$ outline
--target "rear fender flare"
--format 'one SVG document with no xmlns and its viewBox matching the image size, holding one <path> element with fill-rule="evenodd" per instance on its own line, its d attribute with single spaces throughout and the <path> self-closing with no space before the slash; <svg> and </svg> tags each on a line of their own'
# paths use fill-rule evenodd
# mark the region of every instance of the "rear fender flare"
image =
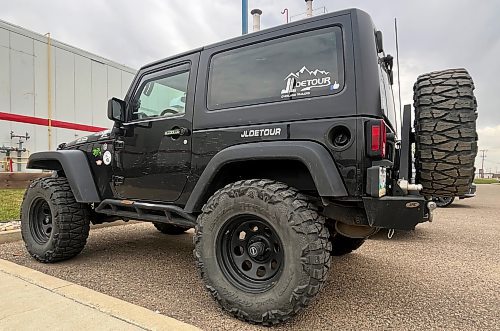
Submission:
<svg viewBox="0 0 500 331">
<path fill-rule="evenodd" d="M 196 184 L 185 206 L 185 211 L 191 213 L 200 211 L 202 206 L 205 202 L 205 196 L 214 178 L 224 165 L 234 162 L 249 160 L 296 160 L 302 162 L 308 169 L 312 177 L 319 195 L 323 197 L 344 197 L 348 195 L 346 188 L 335 163 L 332 157 L 325 147 L 317 143 L 308 141 L 276 141 L 274 142 L 262 142 L 231 146 L 219 152 L 210 160 Z"/>
</svg>

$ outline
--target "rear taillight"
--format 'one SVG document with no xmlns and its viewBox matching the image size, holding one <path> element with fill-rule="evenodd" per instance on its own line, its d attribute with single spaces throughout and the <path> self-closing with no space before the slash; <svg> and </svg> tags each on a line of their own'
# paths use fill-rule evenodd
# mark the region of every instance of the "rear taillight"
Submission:
<svg viewBox="0 0 500 331">
<path fill-rule="evenodd" d="M 386 126 L 384 120 L 372 120 L 367 123 L 367 153 L 370 157 L 383 158 L 386 156 L 386 147 L 387 137 Z"/>
</svg>

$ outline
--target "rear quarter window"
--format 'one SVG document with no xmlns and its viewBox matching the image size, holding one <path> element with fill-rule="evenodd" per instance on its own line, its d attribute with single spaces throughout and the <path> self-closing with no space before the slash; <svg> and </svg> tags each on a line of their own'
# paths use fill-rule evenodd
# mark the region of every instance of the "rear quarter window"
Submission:
<svg viewBox="0 0 500 331">
<path fill-rule="evenodd" d="M 344 83 L 341 28 L 335 27 L 322 29 L 288 36 L 216 54 L 212 58 L 210 64 L 207 99 L 208 109 L 212 110 L 271 102 L 336 94 L 341 90 Z"/>
</svg>

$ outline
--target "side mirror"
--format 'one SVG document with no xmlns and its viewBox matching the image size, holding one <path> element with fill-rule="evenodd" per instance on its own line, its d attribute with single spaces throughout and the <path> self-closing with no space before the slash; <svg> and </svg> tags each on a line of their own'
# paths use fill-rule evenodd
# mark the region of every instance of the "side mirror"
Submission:
<svg viewBox="0 0 500 331">
<path fill-rule="evenodd" d="M 124 101 L 117 98 L 113 98 L 108 101 L 108 109 L 107 114 L 109 119 L 113 121 L 118 122 L 120 123 L 125 121 L 125 103 Z"/>
</svg>

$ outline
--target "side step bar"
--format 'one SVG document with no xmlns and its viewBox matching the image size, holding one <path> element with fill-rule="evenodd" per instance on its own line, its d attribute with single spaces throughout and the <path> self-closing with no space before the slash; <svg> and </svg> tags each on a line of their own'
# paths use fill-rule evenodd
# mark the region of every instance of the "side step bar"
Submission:
<svg viewBox="0 0 500 331">
<path fill-rule="evenodd" d="M 104 199 L 95 210 L 95 211 L 99 213 L 110 215 L 120 216 L 131 219 L 136 220 L 152 221 L 156 222 L 173 224 L 183 226 L 195 227 L 196 222 L 196 217 L 187 213 L 180 207 L 173 205 L 166 205 L 126 200 Z"/>
</svg>

